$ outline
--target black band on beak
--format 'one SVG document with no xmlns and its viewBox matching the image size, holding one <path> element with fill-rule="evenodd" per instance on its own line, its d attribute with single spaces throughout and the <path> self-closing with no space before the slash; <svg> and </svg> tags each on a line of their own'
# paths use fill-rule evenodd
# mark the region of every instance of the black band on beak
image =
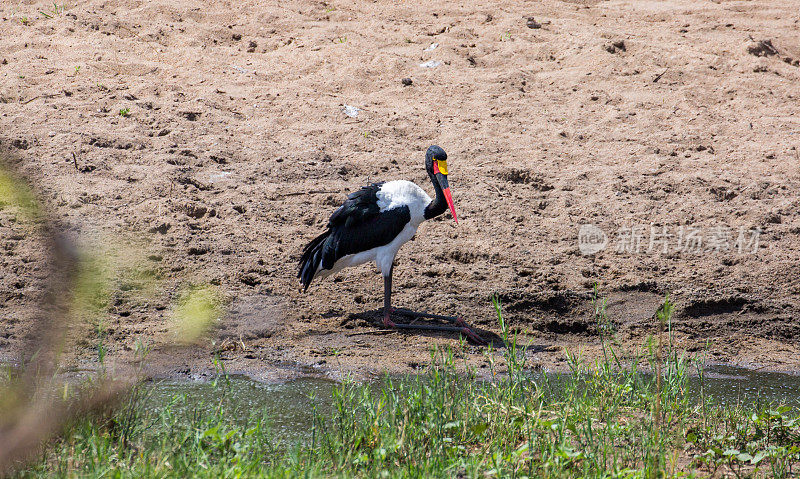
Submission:
<svg viewBox="0 0 800 479">
<path fill-rule="evenodd" d="M 441 173 L 436 173 L 435 175 L 437 179 L 437 180 L 443 189 L 447 189 L 449 188 L 449 184 L 447 178 L 447 176 Z"/>
</svg>

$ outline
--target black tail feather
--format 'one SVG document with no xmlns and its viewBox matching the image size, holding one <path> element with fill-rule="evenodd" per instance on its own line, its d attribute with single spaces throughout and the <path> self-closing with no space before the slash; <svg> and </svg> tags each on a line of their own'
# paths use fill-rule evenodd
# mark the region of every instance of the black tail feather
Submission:
<svg viewBox="0 0 800 479">
<path fill-rule="evenodd" d="M 322 260 L 322 251 L 325 241 L 330 236 L 330 229 L 314 239 L 304 248 L 302 256 L 299 263 L 298 276 L 305 291 L 307 290 L 313 279 L 316 272 L 319 267 Z"/>
</svg>

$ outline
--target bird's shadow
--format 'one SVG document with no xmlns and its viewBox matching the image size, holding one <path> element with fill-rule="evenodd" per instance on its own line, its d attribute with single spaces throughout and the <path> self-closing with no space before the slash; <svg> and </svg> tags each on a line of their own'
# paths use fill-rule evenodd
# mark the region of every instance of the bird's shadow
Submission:
<svg viewBox="0 0 800 479">
<path fill-rule="evenodd" d="M 355 321 L 356 326 L 372 326 L 380 328 L 376 331 L 363 331 L 354 334 L 384 334 L 395 333 L 431 337 L 450 337 L 457 338 L 461 335 L 456 331 L 448 331 L 417 329 L 388 329 L 383 326 L 383 309 L 364 311 L 347 315 L 339 325 L 345 326 Z M 490 345 L 495 349 L 505 349 L 507 345 L 503 338 L 496 333 L 485 329 L 479 328 L 468 322 L 473 331 L 486 342 L 485 347 Z M 454 324 L 447 321 L 427 318 L 414 320 L 408 317 L 410 323 L 420 325 L 443 326 L 453 326 Z M 518 345 L 517 350 L 535 353 L 544 351 L 547 347 L 540 345 Z M 403 318 L 402 312 L 392 318 L 399 323 L 398 318 Z M 476 344 L 474 340 L 467 337 L 466 340 L 471 344 Z"/>
</svg>

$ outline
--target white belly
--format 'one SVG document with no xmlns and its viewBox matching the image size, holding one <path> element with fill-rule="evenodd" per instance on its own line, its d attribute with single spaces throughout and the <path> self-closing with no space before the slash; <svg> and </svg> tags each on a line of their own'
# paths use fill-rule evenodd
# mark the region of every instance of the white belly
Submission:
<svg viewBox="0 0 800 479">
<path fill-rule="evenodd" d="M 344 268 L 358 265 L 373 261 L 384 276 L 390 273 L 395 257 L 401 246 L 412 238 L 416 233 L 419 224 L 408 223 L 400 233 L 388 244 L 358 253 L 345 256 L 336 261 L 330 270 L 319 269 L 315 275 L 315 278 L 323 278 L 335 273 Z"/>
</svg>

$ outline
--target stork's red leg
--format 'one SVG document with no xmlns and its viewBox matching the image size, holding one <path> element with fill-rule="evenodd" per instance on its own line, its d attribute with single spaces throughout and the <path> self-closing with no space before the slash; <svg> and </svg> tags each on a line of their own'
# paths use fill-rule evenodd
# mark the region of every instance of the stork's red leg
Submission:
<svg viewBox="0 0 800 479">
<path fill-rule="evenodd" d="M 384 275 L 384 315 L 383 322 L 385 327 L 390 328 L 424 330 L 460 332 L 475 342 L 484 345 L 488 343 L 484 340 L 473 331 L 464 320 L 458 317 L 445 316 L 426 313 L 420 313 L 404 309 L 393 310 L 391 306 L 391 298 L 392 268 L 388 275 Z M 458 326 L 445 326 L 422 324 L 412 324 L 396 323 L 391 320 L 391 314 L 395 311 L 400 314 L 411 317 L 425 317 L 435 319 L 447 320 L 453 322 Z"/>
</svg>

